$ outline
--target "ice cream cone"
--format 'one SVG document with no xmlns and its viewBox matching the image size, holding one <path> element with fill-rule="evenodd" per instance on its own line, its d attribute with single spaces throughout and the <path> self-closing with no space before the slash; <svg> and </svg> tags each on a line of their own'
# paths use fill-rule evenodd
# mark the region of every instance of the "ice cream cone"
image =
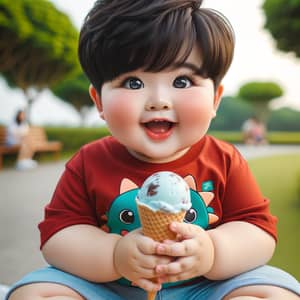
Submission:
<svg viewBox="0 0 300 300">
<path fill-rule="evenodd" d="M 136 201 L 143 234 L 151 238 L 156 241 L 161 242 L 165 240 L 176 240 L 176 234 L 170 230 L 169 226 L 173 221 L 182 222 L 185 216 L 186 212 L 191 206 L 190 192 L 187 183 L 178 175 L 174 173 L 166 171 L 158 172 L 153 174 L 145 180 L 137 195 Z M 156 296 L 156 292 L 148 292 L 148 300 L 154 300 Z M 155 282 L 157 278 L 153 278 L 152 281 Z"/>
<path fill-rule="evenodd" d="M 138 203 L 138 207 L 139 215 L 142 227 L 143 235 L 150 237 L 156 241 L 161 242 L 165 240 L 175 240 L 176 236 L 169 228 L 170 224 L 175 221 L 182 222 L 187 211 L 181 211 L 177 213 L 169 213 L 161 211 L 154 211 L 144 205 Z"/>
<path fill-rule="evenodd" d="M 161 242 L 165 240 L 175 240 L 176 236 L 169 228 L 169 226 L 173 221 L 182 222 L 186 213 L 185 211 L 181 211 L 177 213 L 168 213 L 160 211 L 153 211 L 145 205 L 137 204 L 138 208 L 140 220 L 142 225 L 142 230 L 144 235 L 150 237 L 156 241 Z M 156 296 L 157 292 L 147 292 L 147 300 L 154 300 Z"/>
</svg>

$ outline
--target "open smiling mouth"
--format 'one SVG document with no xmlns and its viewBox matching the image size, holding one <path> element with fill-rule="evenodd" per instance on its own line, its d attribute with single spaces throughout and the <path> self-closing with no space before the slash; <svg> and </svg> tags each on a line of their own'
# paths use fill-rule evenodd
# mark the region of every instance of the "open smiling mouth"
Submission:
<svg viewBox="0 0 300 300">
<path fill-rule="evenodd" d="M 146 130 L 147 135 L 152 139 L 159 140 L 165 139 L 169 137 L 171 135 L 173 127 L 174 128 L 176 124 L 176 123 L 166 120 L 153 120 L 142 124 Z"/>
</svg>

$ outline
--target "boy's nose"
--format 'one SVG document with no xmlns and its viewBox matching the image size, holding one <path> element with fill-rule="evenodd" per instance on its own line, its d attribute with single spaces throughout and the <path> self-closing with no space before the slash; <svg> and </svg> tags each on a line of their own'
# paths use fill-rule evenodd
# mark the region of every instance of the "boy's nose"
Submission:
<svg viewBox="0 0 300 300">
<path fill-rule="evenodd" d="M 170 101 L 159 99 L 155 100 L 149 100 L 146 104 L 146 110 L 151 111 L 163 110 L 167 110 L 171 109 L 172 105 L 171 105 Z"/>
</svg>

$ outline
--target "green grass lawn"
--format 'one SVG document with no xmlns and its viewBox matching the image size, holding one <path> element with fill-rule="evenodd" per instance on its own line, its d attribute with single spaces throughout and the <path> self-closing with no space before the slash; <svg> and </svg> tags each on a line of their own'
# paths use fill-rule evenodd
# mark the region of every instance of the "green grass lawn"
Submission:
<svg viewBox="0 0 300 300">
<path fill-rule="evenodd" d="M 275 254 L 270 264 L 282 268 L 295 276 L 300 281 L 300 195 L 299 191 L 300 183 L 300 154 L 288 154 L 290 155 L 275 156 L 250 160 L 249 164 L 265 196 L 271 200 L 271 212 L 279 218 L 278 231 L 279 239 Z"/>
</svg>

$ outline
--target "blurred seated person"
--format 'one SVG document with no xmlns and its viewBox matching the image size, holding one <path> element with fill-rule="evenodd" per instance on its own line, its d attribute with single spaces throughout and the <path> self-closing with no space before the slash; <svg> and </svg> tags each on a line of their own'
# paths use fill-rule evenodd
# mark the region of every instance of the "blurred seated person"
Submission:
<svg viewBox="0 0 300 300">
<path fill-rule="evenodd" d="M 7 128 L 7 137 L 6 144 L 9 146 L 20 145 L 20 149 L 18 155 L 16 165 L 17 170 L 26 170 L 35 168 L 37 166 L 37 162 L 32 159 L 34 152 L 31 141 L 29 133 L 29 125 L 26 120 L 26 114 L 24 110 L 19 110 L 16 115 L 14 120 Z"/>
<path fill-rule="evenodd" d="M 252 116 L 252 117 L 246 120 L 242 126 L 243 138 L 245 144 L 256 145 L 262 145 L 267 143 L 266 134 L 266 130 L 265 126 L 262 121 L 259 120 L 256 116 Z"/>
</svg>

